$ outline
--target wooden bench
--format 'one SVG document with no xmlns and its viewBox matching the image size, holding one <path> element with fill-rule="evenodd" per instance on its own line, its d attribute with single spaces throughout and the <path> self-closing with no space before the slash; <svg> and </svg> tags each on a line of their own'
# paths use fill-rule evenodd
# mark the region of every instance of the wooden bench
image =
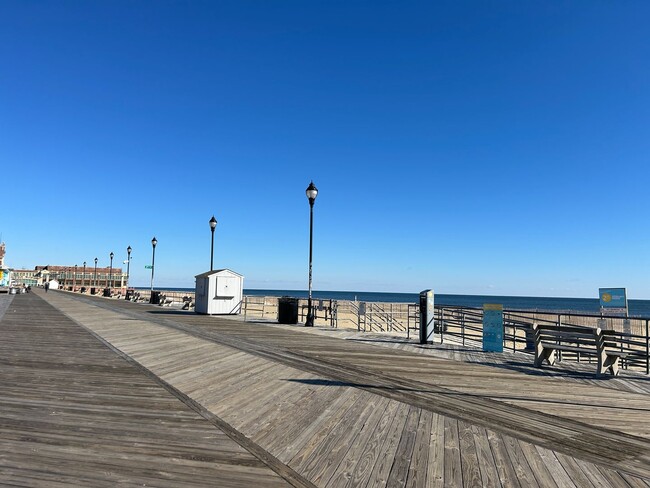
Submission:
<svg viewBox="0 0 650 488">
<path fill-rule="evenodd" d="M 608 371 L 614 376 L 618 376 L 620 359 L 626 357 L 628 353 L 615 349 L 617 345 L 614 331 L 604 331 L 599 328 L 592 328 L 576 326 L 561 326 L 546 324 L 533 324 L 533 328 L 535 343 L 535 366 L 540 368 L 545 360 L 551 365 L 555 363 L 558 351 L 564 351 L 597 358 L 597 376 L 601 375 Z"/>
</svg>

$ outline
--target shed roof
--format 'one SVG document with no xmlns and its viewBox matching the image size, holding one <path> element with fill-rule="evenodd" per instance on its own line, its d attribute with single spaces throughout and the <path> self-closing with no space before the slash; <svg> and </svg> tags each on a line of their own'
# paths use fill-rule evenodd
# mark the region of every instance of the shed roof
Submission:
<svg viewBox="0 0 650 488">
<path fill-rule="evenodd" d="M 220 270 L 215 270 L 203 273 L 200 274 L 195 276 L 195 278 L 203 278 L 216 274 L 222 274 L 225 272 L 236 275 L 236 276 L 241 277 L 243 278 L 244 276 L 229 269 L 218 269 Z"/>
</svg>

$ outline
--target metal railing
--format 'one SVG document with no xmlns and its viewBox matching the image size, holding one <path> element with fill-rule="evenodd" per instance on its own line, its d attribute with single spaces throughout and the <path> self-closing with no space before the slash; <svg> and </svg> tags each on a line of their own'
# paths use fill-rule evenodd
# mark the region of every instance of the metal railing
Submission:
<svg viewBox="0 0 650 488">
<path fill-rule="evenodd" d="M 512 351 L 534 353 L 534 340 L 532 334 L 533 323 L 554 325 L 559 328 L 565 326 L 593 328 L 598 327 L 607 332 L 608 342 L 627 355 L 622 361 L 622 368 L 632 369 L 650 374 L 650 318 L 629 318 L 569 313 L 533 312 L 518 310 L 503 310 L 504 330 L 504 348 Z M 483 315 L 482 308 L 436 306 L 435 330 L 441 343 L 450 338 L 463 344 L 481 345 L 483 329 L 482 325 Z M 594 361 L 592 355 L 565 352 L 560 355 L 560 359 L 579 361 Z"/>
<path fill-rule="evenodd" d="M 558 327 L 566 326 L 599 327 L 608 333 L 608 341 L 621 351 L 628 354 L 621 361 L 623 369 L 632 369 L 650 374 L 650 318 L 629 318 L 565 312 L 561 313 L 520 310 L 503 310 L 504 332 L 504 349 L 516 352 L 534 353 L 533 324 L 551 324 Z M 327 325 L 334 327 L 352 328 L 366 332 L 385 332 L 404 335 L 408 338 L 417 337 L 420 324 L 420 312 L 418 303 L 383 303 L 340 300 L 322 300 L 320 305 L 317 300 L 314 309 L 317 320 L 314 325 Z M 482 308 L 436 305 L 434 320 L 434 338 L 436 342 L 453 341 L 467 346 L 481 347 L 483 339 L 483 312 Z M 278 310 L 278 297 L 244 296 L 243 311 L 245 317 L 277 318 Z M 559 358 L 574 361 L 594 361 L 592 355 L 565 352 Z M 306 300 L 301 298 L 299 307 L 300 317 L 304 320 L 306 313 Z"/>
<path fill-rule="evenodd" d="M 278 317 L 279 306 L 278 304 L 280 297 L 272 296 L 264 296 L 244 295 L 242 302 L 242 310 L 245 320 L 252 318 L 256 318 L 272 320 Z M 337 327 L 337 312 L 338 308 L 337 301 L 331 300 L 316 299 L 312 301 L 312 306 L 314 318 L 314 325 L 327 325 L 331 327 Z M 307 299 L 298 299 L 298 307 L 299 321 L 304 321 L 307 313 Z"/>
</svg>

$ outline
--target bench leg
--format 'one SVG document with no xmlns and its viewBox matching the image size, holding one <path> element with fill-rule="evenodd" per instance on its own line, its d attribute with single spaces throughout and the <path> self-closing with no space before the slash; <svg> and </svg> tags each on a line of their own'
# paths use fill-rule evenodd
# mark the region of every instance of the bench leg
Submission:
<svg viewBox="0 0 650 488">
<path fill-rule="evenodd" d="M 552 365 L 555 363 L 556 353 L 554 349 L 548 349 L 544 348 L 537 352 L 534 365 L 540 368 L 544 360 L 548 361 L 549 364 Z"/>
<path fill-rule="evenodd" d="M 607 355 L 603 352 L 602 356 L 599 356 L 598 369 L 598 375 L 601 375 L 608 371 L 614 376 L 618 376 L 619 370 L 619 363 L 620 357 Z"/>
</svg>

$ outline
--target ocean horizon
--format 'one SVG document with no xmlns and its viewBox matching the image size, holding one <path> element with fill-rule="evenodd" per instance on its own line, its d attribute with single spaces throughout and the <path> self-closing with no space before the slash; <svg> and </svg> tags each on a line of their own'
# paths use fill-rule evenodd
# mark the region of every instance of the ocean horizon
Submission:
<svg viewBox="0 0 650 488">
<path fill-rule="evenodd" d="M 475 307 L 481 307 L 486 303 L 498 303 L 503 305 L 505 309 L 594 314 L 600 314 L 600 302 L 598 298 L 533 297 L 517 296 L 484 295 L 440 294 L 434 294 L 435 305 Z M 371 302 L 400 303 L 419 303 L 419 293 L 364 292 L 354 291 L 342 291 L 312 290 L 313 299 L 326 299 Z M 255 296 L 287 296 L 299 298 L 308 298 L 308 290 L 244 289 L 244 295 Z M 650 300 L 628 299 L 629 317 L 650 317 Z M 156 289 L 183 292 L 194 292 L 194 288 L 159 287 Z M 148 290 L 148 287 L 136 287 L 136 289 Z"/>
</svg>

